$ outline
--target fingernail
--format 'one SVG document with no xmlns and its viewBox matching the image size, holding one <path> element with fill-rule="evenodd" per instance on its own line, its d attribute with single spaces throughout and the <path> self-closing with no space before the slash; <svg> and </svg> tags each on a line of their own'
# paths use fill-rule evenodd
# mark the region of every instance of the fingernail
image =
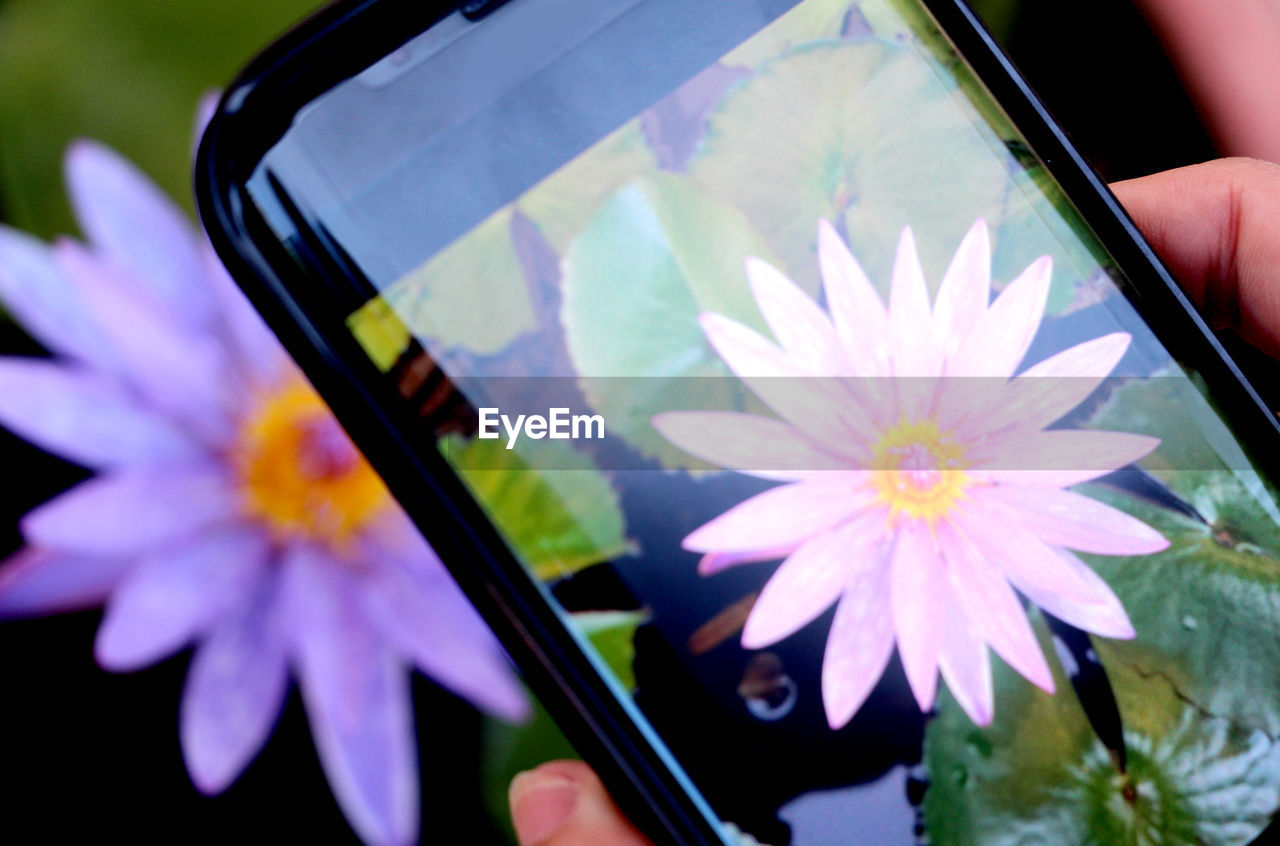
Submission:
<svg viewBox="0 0 1280 846">
<path fill-rule="evenodd" d="M 512 781 L 509 794 L 514 829 L 521 846 L 534 846 L 548 839 L 562 828 L 568 822 L 576 807 L 579 795 L 579 785 L 571 778 L 562 774 L 539 769 L 520 773 Z"/>
</svg>

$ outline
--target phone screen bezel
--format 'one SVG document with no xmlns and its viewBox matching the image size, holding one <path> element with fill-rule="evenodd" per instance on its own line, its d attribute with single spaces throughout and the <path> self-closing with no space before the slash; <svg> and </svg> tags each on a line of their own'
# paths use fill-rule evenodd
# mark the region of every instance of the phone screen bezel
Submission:
<svg viewBox="0 0 1280 846">
<path fill-rule="evenodd" d="M 380 375 L 346 328 L 352 270 L 333 257 L 341 254 L 322 228 L 294 209 L 288 216 L 296 230 L 283 239 L 250 197 L 247 185 L 261 160 L 306 105 L 457 9 L 456 3 L 409 0 L 339 0 L 265 51 L 227 91 L 200 147 L 196 172 L 197 205 L 216 250 L 263 316 L 444 561 L 526 675 L 526 680 L 580 753 L 592 764 L 639 827 L 658 842 L 725 843 L 711 813 L 652 732 L 635 720 L 548 602 L 545 592 L 516 561 L 487 517 L 439 455 L 414 448 L 406 436 L 412 422 L 378 390 Z M 1099 177 L 1093 172 L 964 0 L 919 0 L 1003 109 L 1133 286 L 1128 292 L 1145 319 L 1179 340 L 1174 354 L 1204 376 L 1241 442 L 1272 478 L 1280 478 L 1271 464 L 1280 453 L 1280 426 Z"/>
</svg>

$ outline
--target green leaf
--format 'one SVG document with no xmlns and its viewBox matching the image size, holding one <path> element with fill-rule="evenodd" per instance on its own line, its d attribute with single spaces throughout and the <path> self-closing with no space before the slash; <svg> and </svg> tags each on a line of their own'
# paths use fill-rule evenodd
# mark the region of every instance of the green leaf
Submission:
<svg viewBox="0 0 1280 846">
<path fill-rule="evenodd" d="M 633 665 L 635 656 L 634 638 L 638 627 L 648 619 L 644 612 L 622 611 L 579 612 L 572 617 L 619 682 L 628 691 L 634 691 L 636 684 Z"/>
<path fill-rule="evenodd" d="M 463 238 L 450 245 L 417 270 L 398 281 L 382 296 L 414 335 L 435 348 L 461 347 L 483 355 L 501 351 L 520 335 L 535 329 L 537 325 L 524 270 L 512 240 L 512 211 L 505 209 L 487 219 Z"/>
<path fill-rule="evenodd" d="M 538 578 L 548 581 L 564 577 L 592 565 L 628 554 L 634 549 L 626 537 L 625 523 L 616 490 L 590 459 L 562 441 L 531 441 L 509 451 L 502 440 L 465 440 L 456 436 L 443 440 L 440 447 L 516 553 Z M 531 469 L 530 465 L 562 469 Z"/>
<path fill-rule="evenodd" d="M 818 40 L 839 38 L 851 12 L 851 3 L 847 0 L 810 0 L 796 6 L 723 58 L 722 63 L 729 66 L 754 67 L 779 55 L 794 47 Z"/>
<path fill-rule="evenodd" d="M 1259 834 L 1280 802 L 1280 748 L 1265 734 L 1204 713 L 1182 701 L 1163 676 L 1148 677 L 1123 667 L 1111 673 L 1126 726 L 1127 768 L 1124 772 L 1095 736 L 1059 664 L 1054 661 L 1057 695 L 1040 692 L 1003 664 L 996 667 L 996 716 L 991 728 L 975 727 L 948 695 L 940 700 L 939 713 L 926 730 L 925 762 L 931 778 L 923 812 L 930 840 L 937 846 L 1064 844 L 1130 844 L 1134 846 L 1243 846 Z M 1033 617 L 1043 647 L 1050 647 L 1041 617 Z"/>
<path fill-rule="evenodd" d="M 572 160 L 522 197 L 517 204 L 520 210 L 536 224 L 557 253 L 562 253 L 573 236 L 580 232 L 605 199 L 639 175 L 656 169 L 656 159 L 636 121 L 632 121 L 596 144 L 586 153 Z"/>
<path fill-rule="evenodd" d="M 570 246 L 564 262 L 564 322 L 571 359 L 584 378 L 581 386 L 591 404 L 609 420 L 610 431 L 619 433 L 646 455 L 656 456 L 668 467 L 701 466 L 661 437 L 650 423 L 654 414 L 667 410 L 709 408 L 728 410 L 759 406 L 711 349 L 696 319 L 703 310 L 721 313 L 763 330 L 763 321 L 750 294 L 744 263 L 748 255 L 773 260 L 767 246 L 757 237 L 741 213 L 700 193 L 686 178 L 673 174 L 657 174 L 626 186 L 606 202 Z"/>
<path fill-rule="evenodd" d="M 935 287 L 966 230 L 980 216 L 997 225 L 1009 178 L 1004 154 L 975 129 L 971 113 L 957 104 L 956 93 L 918 52 L 873 38 L 851 42 L 821 42 L 799 48 L 761 67 L 757 74 L 735 87 L 710 119 L 707 140 L 689 168 L 691 177 L 715 196 L 740 209 L 803 285 L 816 286 L 816 232 L 819 219 L 842 220 L 854 253 L 875 282 L 886 290 L 899 235 L 904 226 L 913 226 L 926 271 Z"/>
<path fill-rule="evenodd" d="M 346 322 L 349 330 L 375 365 L 384 373 L 390 370 L 407 348 L 411 340 L 410 332 L 383 296 L 372 299 L 349 317 Z"/>
</svg>

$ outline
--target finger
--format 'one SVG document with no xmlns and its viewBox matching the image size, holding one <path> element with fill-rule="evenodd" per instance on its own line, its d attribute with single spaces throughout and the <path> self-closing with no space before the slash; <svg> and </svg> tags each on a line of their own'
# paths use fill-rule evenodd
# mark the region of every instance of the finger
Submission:
<svg viewBox="0 0 1280 846">
<path fill-rule="evenodd" d="M 1140 0 L 1142 7 L 1165 42 L 1224 152 L 1232 155 L 1249 156 L 1280 162 L 1280 97 L 1276 96 L 1276 80 L 1280 80 L 1280 5 L 1273 0 Z"/>
<path fill-rule="evenodd" d="M 518 775 L 511 783 L 509 795 L 513 823 L 520 846 L 648 846 L 648 842 L 631 825 L 612 802 L 599 779 L 589 767 L 578 761 L 555 761 Z"/>
<path fill-rule="evenodd" d="M 1225 159 L 1119 183 L 1111 186 L 1134 220 L 1214 328 L 1235 328 L 1247 341 L 1280 358 L 1280 165 L 1245 159 Z"/>
</svg>

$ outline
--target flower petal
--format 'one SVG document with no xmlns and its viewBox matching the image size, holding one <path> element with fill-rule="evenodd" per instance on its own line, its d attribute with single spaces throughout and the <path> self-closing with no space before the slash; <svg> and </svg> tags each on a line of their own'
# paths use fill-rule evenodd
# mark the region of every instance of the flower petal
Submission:
<svg viewBox="0 0 1280 846">
<path fill-rule="evenodd" d="M 1161 551 L 1170 545 L 1162 534 L 1141 521 L 1115 508 L 1072 491 L 1040 487 L 1016 488 L 1008 485 L 991 488 L 976 494 L 996 500 L 1016 514 L 1021 524 L 1047 543 L 1079 551 L 1105 555 L 1142 555 Z"/>
<path fill-rule="evenodd" d="M 288 628 L 304 702 L 320 758 L 334 794 L 357 834 L 366 842 L 378 846 L 397 846 L 416 841 L 419 822 L 419 789 L 413 721 L 407 672 L 378 634 L 361 607 L 359 578 L 319 551 L 305 547 L 293 550 L 285 564 Z"/>
<path fill-rule="evenodd" d="M 941 612 L 950 600 L 946 571 L 939 551 L 927 528 L 916 520 L 904 520 L 898 528 L 890 557 L 889 578 L 893 623 L 899 651 L 909 684 L 922 711 L 931 710 L 936 692 L 938 656 L 942 645 L 944 617 Z"/>
<path fill-rule="evenodd" d="M 1022 604 L 1002 574 L 982 557 L 980 552 L 972 543 L 949 526 L 940 525 L 938 535 L 950 572 L 950 580 L 957 612 L 961 615 L 957 622 L 970 627 L 1014 669 L 1034 684 L 1051 693 L 1055 690 L 1053 675 L 1028 620 Z"/>
<path fill-rule="evenodd" d="M 203 278 L 195 230 L 182 212 L 157 186 L 132 164 L 107 147 L 91 141 L 78 141 L 69 148 L 66 159 L 67 181 L 71 199 L 80 226 L 95 248 L 140 284 L 141 290 L 164 304 L 174 317 L 185 318 L 189 325 L 202 325 L 212 313 L 212 300 Z"/>
<path fill-rule="evenodd" d="M 727 317 L 709 313 L 701 316 L 700 321 L 708 340 L 728 366 L 762 401 L 799 430 L 842 453 L 855 457 L 866 456 L 865 442 L 876 431 L 861 404 L 853 402 L 846 383 L 835 377 L 817 375 L 791 359 L 785 352 L 751 329 Z"/>
<path fill-rule="evenodd" d="M 180 712 L 180 736 L 184 759 L 194 785 L 207 796 L 221 793 L 237 778 L 268 738 L 283 706 L 288 684 L 287 653 L 274 606 L 279 581 L 273 575 L 261 580 L 256 592 L 245 606 L 216 624 L 208 636 L 197 648 L 186 678 Z"/>
<path fill-rule="evenodd" d="M 820 449 L 802 434 L 783 421 L 737 412 L 690 411 L 661 413 L 653 418 L 653 426 L 673 444 L 694 456 L 716 465 L 761 478 L 789 481 L 807 478 L 817 472 L 848 469 L 849 463 Z"/>
<path fill-rule="evenodd" d="M 1131 339 L 1129 333 L 1117 332 L 1074 346 L 1030 368 L 1007 384 L 1007 389 L 997 408 L 992 408 L 985 424 L 991 428 L 1011 425 L 1029 429 L 1041 429 L 1059 419 L 1083 402 L 1109 375 L 1128 349 Z"/>
<path fill-rule="evenodd" d="M 0 566 L 0 617 L 14 617 L 42 615 L 80 610 L 97 606 L 104 602 L 135 562 L 128 558 L 88 556 L 28 548 L 20 551 Z"/>
<path fill-rule="evenodd" d="M 393 646 L 433 680 L 481 708 L 501 718 L 514 721 L 525 718 L 529 712 L 529 699 L 488 627 L 424 541 L 420 556 L 408 559 L 394 557 L 368 558 L 381 563 L 369 574 L 369 584 L 364 599 L 367 616 Z"/>
<path fill-rule="evenodd" d="M 970 447 L 971 459 L 986 464 L 982 469 L 994 478 L 1018 480 L 1017 472 L 1036 471 L 1068 471 L 1067 477 L 1082 481 L 1120 469 L 1148 455 L 1159 446 L 1161 440 L 1149 436 L 1129 433 L 1078 429 L 1063 429 L 1015 433 L 993 437 L 989 442 Z"/>
<path fill-rule="evenodd" d="M 838 336 L 847 351 L 847 360 L 857 376 L 878 377 L 890 375 L 887 331 L 888 313 L 875 289 L 841 237 L 826 219 L 819 222 L 818 252 L 825 297 Z"/>
<path fill-rule="evenodd" d="M 1046 255 L 1032 263 L 1025 272 L 1008 285 L 982 316 L 951 358 L 947 369 L 948 375 L 965 377 L 984 376 L 1011 377 L 1026 353 L 1039 328 L 1047 300 L 1052 277 L 1052 260 Z"/>
<path fill-rule="evenodd" d="M 792 544 L 787 546 L 738 552 L 711 552 L 704 555 L 699 561 L 697 572 L 703 576 L 709 576 L 739 565 L 755 563 L 785 558 L 793 552 L 797 545 Z"/>
<path fill-rule="evenodd" d="M 222 328 L 228 340 L 227 346 L 233 351 L 236 364 L 252 383 L 270 385 L 280 380 L 292 365 L 282 346 L 227 272 L 211 246 L 205 241 L 201 249 L 203 263 L 221 315 Z"/>
<path fill-rule="evenodd" d="M 896 377 L 933 377 L 938 375 L 939 358 L 931 328 L 932 319 L 927 285 L 912 231 L 906 226 L 901 235 L 894 264 L 889 311 L 889 329 L 893 371 Z"/>
<path fill-rule="evenodd" d="M 48 549 L 97 555 L 133 556 L 215 525 L 234 521 L 239 515 L 238 497 L 224 476 L 217 469 L 194 467 L 184 470 L 169 467 L 162 471 L 122 471 L 90 479 L 29 512 L 21 521 L 22 534 L 31 544 Z"/>
<path fill-rule="evenodd" d="M 268 556 L 268 540 L 255 532 L 239 529 L 212 534 L 154 553 L 141 561 L 123 580 L 110 599 L 95 642 L 95 652 L 100 666 L 113 671 L 129 671 L 146 666 L 181 648 L 216 621 L 219 616 L 243 604 L 259 582 Z"/>
<path fill-rule="evenodd" d="M 1014 586 L 1028 595 L 1033 590 L 1065 597 L 1074 601 L 1092 602 L 1095 595 L 1095 588 L 1086 581 L 1063 559 L 1058 550 L 1048 545 L 1024 527 L 1008 509 L 990 499 L 981 501 L 971 498 L 964 509 L 954 509 L 949 519 L 957 530 L 973 544 L 980 558 L 999 568 Z"/>
<path fill-rule="evenodd" d="M 1122 604 L 1104 580 L 1086 564 L 1073 554 L 1064 550 L 1058 550 L 1058 554 L 1075 573 L 1076 578 L 1089 586 L 1089 596 L 1085 599 L 1074 599 L 1037 588 L 1027 588 L 1023 591 L 1031 601 L 1048 613 L 1085 631 L 1105 637 L 1120 639 L 1132 639 L 1137 635 Z"/>
<path fill-rule="evenodd" d="M 742 636 L 742 645 L 748 649 L 761 649 L 782 640 L 812 622 L 838 599 L 847 585 L 862 571 L 874 567 L 883 569 L 885 514 L 874 513 L 864 515 L 836 528 L 828 530 L 802 544 L 781 565 L 765 585 L 746 622 Z"/>
<path fill-rule="evenodd" d="M 11 315 L 38 341 L 50 351 L 91 363 L 100 368 L 113 370 L 116 360 L 114 351 L 70 280 L 58 268 L 47 245 L 19 231 L 0 225 L 0 298 Z"/>
<path fill-rule="evenodd" d="M 865 472 L 828 473 L 821 477 L 772 488 L 745 500 L 693 532 L 682 542 L 685 549 L 702 552 L 759 550 L 794 545 L 852 516 L 872 502 L 876 495 L 867 483 Z"/>
<path fill-rule="evenodd" d="M 971 331 L 987 308 L 991 285 L 991 249 L 989 231 L 985 220 L 979 218 L 965 236 L 944 275 L 939 288 L 933 312 L 933 332 L 939 343 L 941 353 L 945 358 L 953 355 L 961 342 Z"/>
<path fill-rule="evenodd" d="M 953 602 L 947 609 L 944 641 L 939 658 L 939 669 L 942 677 L 956 701 L 975 724 L 982 727 L 989 726 L 994 716 L 994 697 L 991 664 L 986 644 L 975 632 Z"/>
<path fill-rule="evenodd" d="M 850 721 L 877 685 L 892 656 L 894 642 L 893 621 L 889 608 L 888 598 L 887 567 L 868 569 L 850 582 L 839 602 L 825 648 L 821 677 L 823 701 L 829 725 L 833 729 L 839 729 Z"/>
<path fill-rule="evenodd" d="M 88 467 L 99 468 L 130 464 L 155 464 L 196 459 L 201 450 L 175 426 L 138 406 L 120 387 L 87 370 L 42 359 L 0 358 L 0 424 L 26 439 L 55 454 Z"/>
<path fill-rule="evenodd" d="M 748 279 L 757 304 L 775 338 L 791 360 L 811 375 L 825 377 L 852 375 L 843 346 L 839 342 L 830 318 L 819 306 L 790 279 L 767 262 L 756 258 L 747 258 L 746 265 Z"/>
<path fill-rule="evenodd" d="M 159 407 L 203 437 L 221 442 L 233 434 L 222 394 L 228 385 L 224 353 L 215 338 L 206 331 L 178 324 L 141 291 L 131 289 L 124 277 L 74 243 L 62 242 L 55 247 L 55 256 L 61 269 L 71 278 L 120 357 L 123 373 Z"/>
</svg>

